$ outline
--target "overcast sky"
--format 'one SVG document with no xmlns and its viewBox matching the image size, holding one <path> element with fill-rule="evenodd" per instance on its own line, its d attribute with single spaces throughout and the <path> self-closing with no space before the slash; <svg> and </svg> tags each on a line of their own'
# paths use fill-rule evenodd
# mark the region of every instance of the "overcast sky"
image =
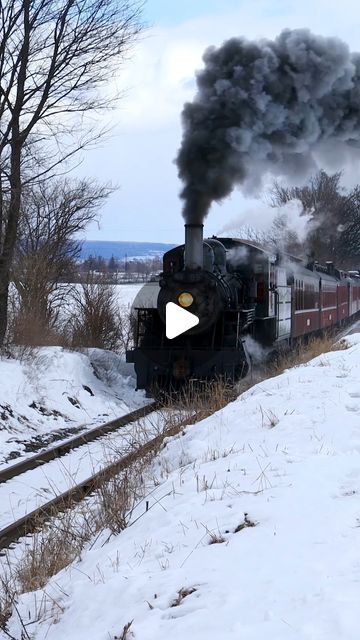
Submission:
<svg viewBox="0 0 360 640">
<path fill-rule="evenodd" d="M 192 99 L 195 91 L 194 73 L 202 66 L 202 53 L 208 45 L 220 45 L 228 37 L 241 36 L 248 38 L 274 37 L 284 28 L 308 27 L 317 34 L 338 36 L 347 42 L 352 50 L 360 51 L 360 2 L 356 0 L 148 0 L 144 8 L 144 19 L 150 26 L 134 48 L 131 60 L 127 61 L 119 72 L 118 86 L 125 92 L 117 110 L 111 114 L 113 129 L 110 138 L 102 143 L 101 148 L 87 152 L 79 172 L 102 181 L 111 181 L 119 187 L 102 210 L 100 229 L 95 225 L 88 229 L 87 238 L 97 240 L 125 240 L 171 242 L 183 242 L 183 222 L 178 194 L 181 187 L 174 161 L 181 139 L 180 115 L 184 102 Z M 245 200 L 237 190 L 233 195 L 221 204 L 213 207 L 206 221 L 205 235 L 213 235 L 234 218 L 247 224 L 265 215 L 261 202 Z"/>
</svg>

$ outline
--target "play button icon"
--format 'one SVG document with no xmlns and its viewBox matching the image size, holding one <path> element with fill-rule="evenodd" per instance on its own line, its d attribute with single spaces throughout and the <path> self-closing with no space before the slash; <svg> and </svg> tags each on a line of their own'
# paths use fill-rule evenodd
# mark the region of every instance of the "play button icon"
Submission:
<svg viewBox="0 0 360 640">
<path fill-rule="evenodd" d="M 178 305 L 171 302 L 166 304 L 166 336 L 168 339 L 172 339 L 185 332 L 198 324 L 199 324 L 199 318 L 195 315 L 184 309 Z"/>
</svg>

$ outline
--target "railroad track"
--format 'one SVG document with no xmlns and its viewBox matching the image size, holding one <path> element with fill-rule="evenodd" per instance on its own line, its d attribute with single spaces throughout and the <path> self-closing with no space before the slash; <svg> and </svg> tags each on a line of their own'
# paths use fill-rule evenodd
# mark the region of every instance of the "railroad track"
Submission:
<svg viewBox="0 0 360 640">
<path fill-rule="evenodd" d="M 18 476 L 26 472 L 37 468 L 50 461 L 63 456 L 73 450 L 100 437 L 117 430 L 148 415 L 160 408 L 159 402 L 153 402 L 149 404 L 113 420 L 96 427 L 42 452 L 1 470 L 0 471 L 0 484 Z"/>
<path fill-rule="evenodd" d="M 40 453 L 30 457 L 16 464 L 12 465 L 0 470 L 0 484 L 1 484 L 26 472 L 37 468 L 45 464 L 50 461 L 63 456 L 73 450 L 102 436 L 126 426 L 132 422 L 136 421 L 159 409 L 161 405 L 159 402 L 153 402 L 140 408 L 113 420 L 103 424 L 52 447 Z M 340 339 L 351 333 L 354 328 L 358 325 L 360 331 L 360 319 L 354 325 L 338 331 L 335 335 L 336 339 Z"/>
<path fill-rule="evenodd" d="M 122 471 L 131 466 L 134 462 L 160 447 L 164 439 L 181 431 L 187 422 L 183 422 L 158 435 L 136 449 L 125 455 L 117 461 L 110 464 L 74 486 L 0 530 L 0 552 L 22 537 L 32 533 L 52 517 L 84 499 L 96 490 L 99 486 L 113 475 Z M 72 450 L 140 419 L 159 409 L 161 405 L 159 402 L 154 402 L 139 409 L 75 437 L 44 452 L 31 457 L 0 472 L 0 484 L 23 473 L 34 469 L 66 454 Z M 351 332 L 339 332 L 337 339 Z M 196 422 L 197 418 L 192 416 L 191 421 Z"/>
<path fill-rule="evenodd" d="M 127 453 L 118 460 L 104 467 L 89 477 L 68 489 L 0 530 L 0 553 L 23 537 L 41 528 L 45 523 L 58 514 L 70 508 L 92 494 L 95 490 L 114 475 L 130 467 L 136 461 L 159 449 L 165 438 L 172 436 L 180 432 L 189 421 L 196 422 L 196 417 L 192 416 L 167 429 L 162 433 L 149 440 L 135 449 Z M 157 401 L 142 408 L 84 434 L 88 442 L 108 432 L 113 431 L 155 411 L 161 406 Z M 36 464 L 25 469 L 23 467 L 29 460 L 12 467 L 21 468 L 21 473 L 34 468 L 57 456 L 52 456 L 41 462 L 35 462 L 40 456 L 35 456 L 31 459 Z M 66 443 L 65 454 L 70 450 L 70 443 L 77 444 L 72 448 L 82 445 L 84 441 L 78 442 L 80 436 Z M 65 445 L 60 445 L 53 450 L 59 449 Z M 46 451 L 48 456 L 54 450 Z M 95 432 L 99 433 L 95 437 Z"/>
<path fill-rule="evenodd" d="M 182 429 L 184 425 L 176 425 L 160 435 L 158 435 L 136 449 L 127 454 L 117 461 L 112 463 L 78 484 L 22 517 L 0 531 L 0 552 L 8 547 L 22 537 L 32 533 L 39 528 L 52 517 L 56 516 L 59 512 L 66 510 L 90 495 L 104 482 L 114 475 L 128 468 L 136 461 L 152 452 L 160 447 L 165 438 L 174 435 Z"/>
</svg>

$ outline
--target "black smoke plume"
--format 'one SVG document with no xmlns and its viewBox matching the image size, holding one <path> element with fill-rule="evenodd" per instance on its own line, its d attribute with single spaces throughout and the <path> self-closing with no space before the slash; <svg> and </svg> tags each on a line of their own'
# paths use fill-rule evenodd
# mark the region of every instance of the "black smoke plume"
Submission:
<svg viewBox="0 0 360 640">
<path fill-rule="evenodd" d="M 184 134 L 177 160 L 179 175 L 185 184 L 180 196 L 184 199 L 184 218 L 189 223 L 202 222 L 213 201 L 219 201 L 229 194 L 237 183 L 250 193 L 260 188 L 263 176 L 268 172 L 278 176 L 303 177 L 316 168 L 319 159 L 356 147 L 360 148 L 360 54 L 350 52 L 346 44 L 338 39 L 318 36 L 305 29 L 285 30 L 273 41 L 250 42 L 242 38 L 229 39 L 219 48 L 210 47 L 204 55 L 205 68 L 197 74 L 198 92 L 192 103 L 186 103 L 182 114 Z"/>
</svg>

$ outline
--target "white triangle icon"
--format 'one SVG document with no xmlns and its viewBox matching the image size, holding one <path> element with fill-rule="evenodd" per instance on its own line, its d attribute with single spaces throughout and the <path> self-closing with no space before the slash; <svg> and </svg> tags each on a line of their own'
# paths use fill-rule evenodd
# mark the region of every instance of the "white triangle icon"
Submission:
<svg viewBox="0 0 360 640">
<path fill-rule="evenodd" d="M 199 324 L 199 318 L 195 315 L 175 304 L 171 302 L 166 304 L 166 336 L 168 339 L 172 339 Z"/>
</svg>

